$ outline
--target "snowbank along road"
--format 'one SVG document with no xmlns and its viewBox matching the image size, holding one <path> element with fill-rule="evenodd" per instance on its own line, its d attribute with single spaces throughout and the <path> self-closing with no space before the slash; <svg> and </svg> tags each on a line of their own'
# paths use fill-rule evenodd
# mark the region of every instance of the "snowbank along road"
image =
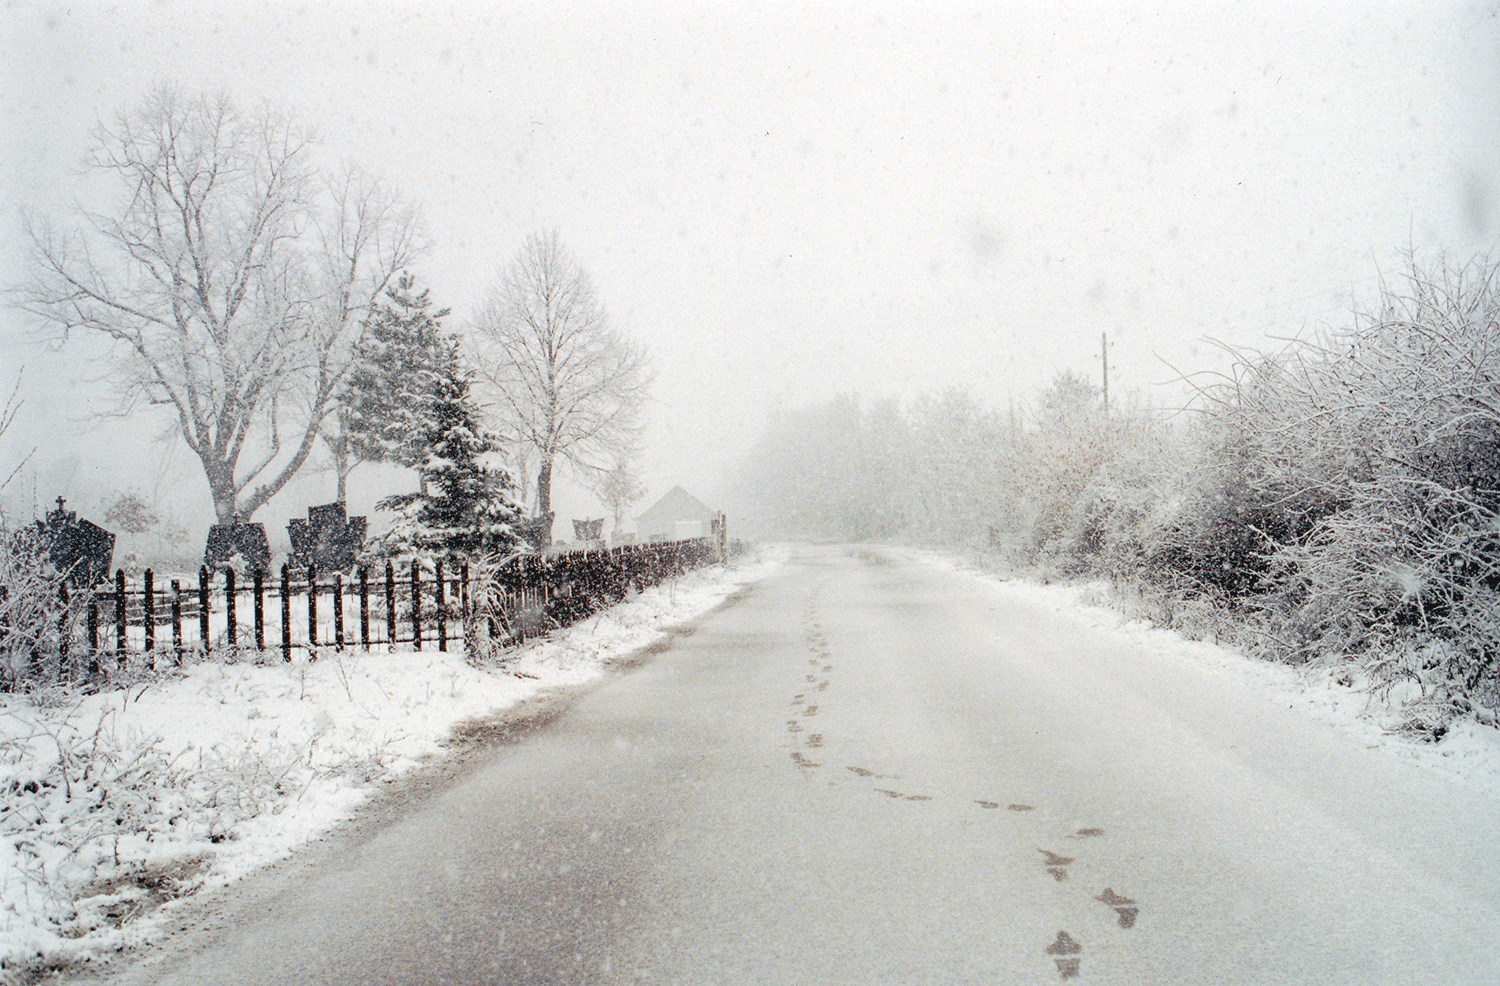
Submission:
<svg viewBox="0 0 1500 986">
<path fill-rule="evenodd" d="M 882 549 L 804 547 L 774 576 L 706 616 L 631 674 L 612 679 L 403 819 L 350 843 L 218 925 L 183 956 L 127 971 L 120 982 L 314 984 L 1008 984 L 1068 981 L 1120 984 L 1472 984 L 1500 982 L 1500 837 L 1493 799 L 1371 749 L 1244 685 L 1042 606 L 1004 585 Z"/>
</svg>

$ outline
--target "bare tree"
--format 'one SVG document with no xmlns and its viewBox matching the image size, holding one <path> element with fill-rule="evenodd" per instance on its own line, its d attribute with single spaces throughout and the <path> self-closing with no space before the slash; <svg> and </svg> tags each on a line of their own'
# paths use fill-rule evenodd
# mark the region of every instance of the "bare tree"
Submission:
<svg viewBox="0 0 1500 986">
<path fill-rule="evenodd" d="M 616 459 L 610 468 L 600 476 L 594 492 L 609 509 L 612 517 L 612 531 L 617 530 L 626 510 L 645 495 L 646 488 L 627 458 L 622 455 Z"/>
<path fill-rule="evenodd" d="M 350 167 L 335 176 L 318 170 L 311 160 L 311 134 L 272 108 L 242 114 L 227 97 L 187 97 L 166 85 L 96 135 L 91 167 L 114 177 L 121 196 L 115 208 L 102 212 L 79 211 L 76 230 L 64 234 L 27 219 L 35 254 L 34 277 L 21 291 L 21 304 L 63 342 L 76 332 L 110 342 L 111 377 L 120 388 L 119 412 L 130 413 L 142 404 L 165 407 L 176 416 L 176 430 L 202 464 L 220 524 L 249 517 L 285 485 L 307 461 L 343 376 L 367 309 L 415 251 L 413 212 L 377 181 Z"/>
<path fill-rule="evenodd" d="M 609 326 L 606 314 L 586 273 L 553 232 L 531 235 L 472 318 L 475 362 L 494 392 L 499 431 L 504 439 L 534 453 L 537 464 L 535 513 L 541 542 L 550 542 L 552 481 L 555 459 L 562 458 L 586 485 L 593 486 L 618 458 L 630 458 L 641 431 L 640 417 L 650 381 L 645 350 Z"/>
</svg>

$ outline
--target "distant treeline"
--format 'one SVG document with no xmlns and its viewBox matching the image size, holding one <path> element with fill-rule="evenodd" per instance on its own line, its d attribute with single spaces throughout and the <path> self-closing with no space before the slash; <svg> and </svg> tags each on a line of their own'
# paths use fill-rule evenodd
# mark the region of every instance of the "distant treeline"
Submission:
<svg viewBox="0 0 1500 986">
<path fill-rule="evenodd" d="M 1099 391 L 1073 372 L 1058 376 L 1024 418 L 988 410 L 968 392 L 950 391 L 902 404 L 844 396 L 785 416 L 773 424 L 741 465 L 736 485 L 753 496 L 740 510 L 747 531 L 854 540 L 901 538 L 983 551 L 1005 567 L 1053 577 L 1109 579 L 1122 598 L 1158 621 L 1196 635 L 1214 635 L 1275 661 L 1339 665 L 1349 677 L 1403 700 L 1405 728 L 1436 739 L 1455 715 L 1495 724 L 1500 682 L 1500 266 L 1486 258 L 1466 264 L 1410 265 L 1399 282 L 1385 286 L 1377 307 L 1354 315 L 1349 323 L 1269 353 L 1232 351 L 1233 369 L 1201 385 L 1189 413 L 1172 416 L 1103 403 Z"/>
</svg>

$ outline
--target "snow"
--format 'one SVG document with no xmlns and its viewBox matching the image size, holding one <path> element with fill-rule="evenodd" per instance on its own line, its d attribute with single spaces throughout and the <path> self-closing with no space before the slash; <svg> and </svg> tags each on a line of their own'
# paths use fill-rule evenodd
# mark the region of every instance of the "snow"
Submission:
<svg viewBox="0 0 1500 986">
<path fill-rule="evenodd" d="M 317 662 L 205 663 L 103 694 L 84 696 L 61 691 L 0 698 L 0 957 L 0 980 L 13 979 L 29 968 L 65 965 L 153 937 L 165 915 L 158 902 L 230 882 L 288 855 L 345 819 L 382 784 L 442 755 L 455 725 L 517 704 L 544 690 L 585 684 L 606 674 L 613 663 L 662 637 L 674 625 L 709 610 L 741 586 L 762 578 L 782 562 L 786 553 L 770 549 L 725 566 L 710 566 L 657 586 L 590 619 L 508 652 L 502 667 L 474 668 L 454 652 L 322 652 Z"/>
<path fill-rule="evenodd" d="M 1400 705 L 1419 696 L 1396 691 L 1377 693 L 1355 667 L 1312 665 L 1297 667 L 1251 659 L 1232 649 L 1209 641 L 1194 641 L 1109 605 L 1110 589 L 1102 583 L 1043 583 L 1004 578 L 947 555 L 916 549 L 905 549 L 909 556 L 936 567 L 960 570 L 1005 585 L 1007 593 L 1056 612 L 1065 612 L 1095 630 L 1116 636 L 1121 644 L 1194 669 L 1196 673 L 1211 673 L 1244 689 L 1272 696 L 1319 722 L 1357 738 L 1379 754 L 1433 772 L 1485 796 L 1500 800 L 1500 730 L 1467 719 L 1454 721 L 1440 742 L 1424 742 L 1396 730 L 1403 718 Z"/>
<path fill-rule="evenodd" d="M 455 724 L 515 705 L 546 689 L 586 684 L 608 673 L 611 665 L 778 567 L 787 551 L 770 548 L 752 558 L 688 574 L 573 627 L 510 653 L 504 668 L 471 668 L 458 653 L 323 653 L 316 663 L 202 664 L 119 691 L 85 697 L 63 693 L 0 697 L 0 782 L 6 793 L 0 809 L 0 980 L 24 967 L 80 961 L 156 937 L 171 911 L 157 902 L 230 882 L 290 854 L 343 820 L 384 783 L 444 755 Z M 1045 585 L 1000 578 L 944 554 L 900 549 L 927 565 L 957 569 L 1004 584 L 1005 591 L 1118 640 L 1121 648 L 1149 652 L 1187 677 L 1209 675 L 1223 685 L 1271 697 L 1363 742 L 1373 753 L 1432 771 L 1487 797 L 1500 798 L 1500 731 L 1469 722 L 1456 723 L 1439 743 L 1424 743 L 1392 731 L 1403 695 L 1377 695 L 1345 668 L 1294 668 L 1255 661 L 1214 643 L 1193 641 L 1102 604 L 1108 591 L 1100 585 Z"/>
</svg>

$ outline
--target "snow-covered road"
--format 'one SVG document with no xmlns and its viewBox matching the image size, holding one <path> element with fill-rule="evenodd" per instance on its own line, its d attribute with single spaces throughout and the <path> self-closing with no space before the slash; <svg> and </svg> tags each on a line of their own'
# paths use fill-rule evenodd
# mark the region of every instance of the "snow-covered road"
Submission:
<svg viewBox="0 0 1500 986">
<path fill-rule="evenodd" d="M 170 984 L 403 983 L 982 984 L 1059 981 L 1123 984 L 1490 984 L 1500 973 L 1500 838 L 1494 793 L 1398 758 L 1187 655 L 1040 602 L 1034 593 L 891 550 L 805 547 L 780 570 L 629 675 L 615 678 L 412 814 L 289 876 L 218 922 L 204 949 L 129 973 L 120 981 Z"/>
</svg>

